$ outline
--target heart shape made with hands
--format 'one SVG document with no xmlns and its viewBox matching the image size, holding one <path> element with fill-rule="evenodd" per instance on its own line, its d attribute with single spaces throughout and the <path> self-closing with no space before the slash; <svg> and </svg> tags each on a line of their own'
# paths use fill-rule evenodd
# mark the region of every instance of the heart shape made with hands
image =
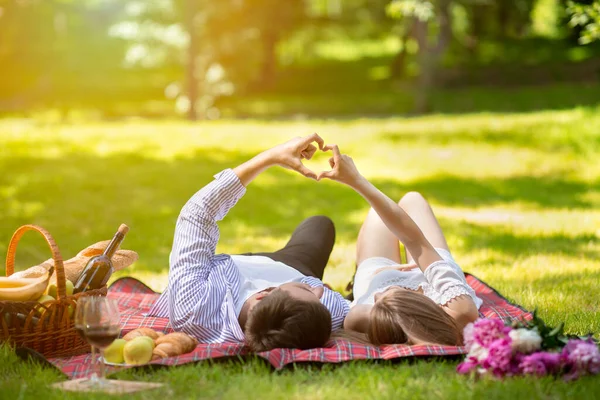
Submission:
<svg viewBox="0 0 600 400">
<path fill-rule="evenodd" d="M 331 163 L 329 161 L 332 157 L 332 155 L 326 153 L 331 153 L 332 149 L 324 148 L 323 150 L 317 149 L 311 154 L 302 154 L 302 162 L 304 166 L 310 170 L 315 176 L 319 176 L 321 172 L 326 172 L 331 171 L 332 167 Z M 318 174 L 313 171 L 322 171 Z"/>
<path fill-rule="evenodd" d="M 304 137 L 297 137 L 277 147 L 286 155 L 283 159 L 280 165 L 286 168 L 292 169 L 307 177 L 318 181 L 323 177 L 327 177 L 333 179 L 337 173 L 336 168 L 336 164 L 342 157 L 337 145 L 325 145 L 324 140 L 317 133 Z M 314 171 L 315 168 L 310 168 L 305 165 L 303 160 L 310 161 L 317 154 L 319 149 L 323 152 L 332 151 L 333 156 L 328 159 L 331 169 L 324 169 L 317 175 Z M 316 161 L 320 159 L 318 155 Z"/>
</svg>

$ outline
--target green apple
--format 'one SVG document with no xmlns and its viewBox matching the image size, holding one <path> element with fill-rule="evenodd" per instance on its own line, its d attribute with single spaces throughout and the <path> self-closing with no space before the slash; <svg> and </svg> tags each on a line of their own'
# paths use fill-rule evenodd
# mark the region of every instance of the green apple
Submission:
<svg viewBox="0 0 600 400">
<path fill-rule="evenodd" d="M 66 279 L 65 284 L 66 291 L 66 295 L 69 296 L 73 295 L 74 287 L 74 285 L 70 280 Z"/>
<path fill-rule="evenodd" d="M 57 298 L 57 286 L 56 282 L 49 284 L 47 288 L 46 294 L 55 298 Z"/>
<path fill-rule="evenodd" d="M 124 362 L 124 347 L 128 342 L 123 339 L 116 339 L 111 345 L 104 350 L 104 359 L 108 362 L 113 363 L 120 364 Z"/>
<path fill-rule="evenodd" d="M 46 305 L 47 308 L 48 306 L 44 303 L 47 303 L 55 300 L 55 298 L 51 296 L 45 294 L 36 300 L 38 303 Z M 39 314 L 42 314 L 45 310 L 45 308 L 39 305 L 34 306 L 35 311 Z"/>
<path fill-rule="evenodd" d="M 155 343 L 154 341 L 151 337 L 147 336 L 141 336 L 140 338 L 147 340 L 147 341 L 151 344 L 153 351 L 155 347 Z"/>
<path fill-rule="evenodd" d="M 44 294 L 46 295 L 42 295 L 39 299 L 38 297 L 37 302 L 42 303 L 42 304 L 46 302 L 52 301 L 56 300 L 54 299 L 56 298 L 50 295 Z"/>
<path fill-rule="evenodd" d="M 48 287 L 47 290 L 47 294 L 56 298 L 58 297 L 58 291 L 56 282 L 52 282 Z M 65 280 L 65 285 L 66 295 L 69 296 L 73 295 L 74 287 L 73 283 L 69 280 L 67 280 L 69 279 Z"/>
<path fill-rule="evenodd" d="M 152 359 L 153 347 L 149 341 L 143 337 L 138 337 L 129 341 L 124 345 L 123 352 L 123 356 L 126 363 L 132 365 L 139 365 L 148 363 Z"/>
</svg>

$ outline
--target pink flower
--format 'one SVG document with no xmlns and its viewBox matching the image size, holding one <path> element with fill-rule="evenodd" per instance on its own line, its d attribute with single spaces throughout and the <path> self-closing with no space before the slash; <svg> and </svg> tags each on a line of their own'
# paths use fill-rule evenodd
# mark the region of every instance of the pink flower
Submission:
<svg viewBox="0 0 600 400">
<path fill-rule="evenodd" d="M 478 367 L 479 363 L 476 358 L 472 357 L 469 358 L 457 366 L 457 372 L 460 374 L 467 374 L 474 370 Z"/>
<path fill-rule="evenodd" d="M 500 319 L 492 319 L 482 318 L 484 319 L 479 319 L 473 324 L 472 341 L 476 342 L 480 345 L 486 347 L 497 339 L 506 338 L 511 329 L 510 327 L 506 327 Z"/>
<path fill-rule="evenodd" d="M 540 353 L 534 353 L 534 354 L 527 356 L 520 362 L 519 367 L 520 371 L 524 374 L 528 375 L 532 375 L 543 376 L 547 374 L 547 370 L 545 365 L 543 361 L 538 357 L 535 356 Z"/>
<path fill-rule="evenodd" d="M 531 375 L 543 376 L 547 374 L 552 374 L 558 372 L 560 365 L 560 354 L 558 353 L 536 352 L 522 358 L 518 365 L 520 373 Z"/>
<path fill-rule="evenodd" d="M 570 340 L 564 348 L 561 354 L 561 358 L 568 372 L 565 376 L 565 380 L 573 380 L 578 378 L 579 376 L 589 374 L 594 375 L 600 373 L 600 351 L 595 343 L 590 339 L 588 340 Z"/>
<path fill-rule="evenodd" d="M 551 353 L 545 352 L 547 353 L 542 353 L 543 355 L 542 357 L 545 364 L 546 368 L 549 372 L 554 374 L 559 372 L 561 368 L 561 357 L 560 353 Z"/>
<path fill-rule="evenodd" d="M 513 363 L 512 357 L 511 338 L 506 338 L 494 340 L 488 347 L 489 353 L 487 358 L 483 361 L 482 366 L 491 372 L 496 376 L 500 377 L 517 372 Z"/>
</svg>

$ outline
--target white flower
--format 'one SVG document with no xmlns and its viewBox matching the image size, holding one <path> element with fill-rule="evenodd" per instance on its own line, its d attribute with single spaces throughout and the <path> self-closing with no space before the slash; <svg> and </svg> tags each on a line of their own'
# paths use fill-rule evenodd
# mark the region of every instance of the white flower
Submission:
<svg viewBox="0 0 600 400">
<path fill-rule="evenodd" d="M 518 329 L 514 329 L 509 332 L 509 337 L 513 340 L 511 345 L 513 352 L 520 352 L 526 354 L 528 354 L 536 350 L 540 349 L 541 345 L 542 339 L 536 330 L 530 330 L 523 328 Z"/>
<path fill-rule="evenodd" d="M 471 358 L 471 357 L 475 358 L 480 362 L 481 362 L 487 358 L 489 353 L 488 349 L 479 345 L 478 343 L 474 342 L 473 342 L 471 346 L 471 348 L 467 356 L 467 358 Z"/>
<path fill-rule="evenodd" d="M 471 352 L 471 348 L 474 342 L 473 336 L 474 330 L 474 324 L 472 323 L 468 323 L 464 328 L 463 333 L 463 337 L 465 345 L 467 349 L 467 351 Z"/>
</svg>

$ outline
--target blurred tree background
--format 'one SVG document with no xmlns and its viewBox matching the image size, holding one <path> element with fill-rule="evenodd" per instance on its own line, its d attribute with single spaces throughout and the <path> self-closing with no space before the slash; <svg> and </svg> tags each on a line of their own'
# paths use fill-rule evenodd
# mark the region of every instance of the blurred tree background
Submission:
<svg viewBox="0 0 600 400">
<path fill-rule="evenodd" d="M 564 100 L 565 107 L 600 102 L 600 23 L 600 2 L 589 0 L 375 0 L 159 0 L 0 0 L 0 114 L 11 115 L 51 110 L 62 118 L 78 115 L 114 118 L 126 116 L 161 117 L 186 116 L 191 119 L 267 116 L 381 115 L 417 113 L 494 110 L 494 102 L 481 100 L 486 95 L 475 88 L 536 88 L 560 84 L 570 85 L 556 90 L 538 107 L 559 108 Z M 520 108 L 508 97 L 499 108 Z"/>
</svg>

